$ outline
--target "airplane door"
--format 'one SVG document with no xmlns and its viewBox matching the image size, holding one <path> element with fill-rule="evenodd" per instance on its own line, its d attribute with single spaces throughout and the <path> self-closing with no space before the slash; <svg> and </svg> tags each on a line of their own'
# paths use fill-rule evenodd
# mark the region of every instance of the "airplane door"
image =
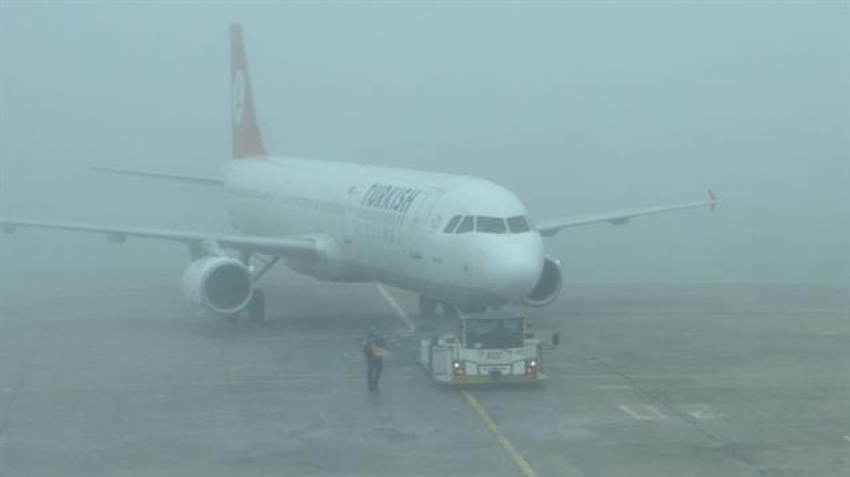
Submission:
<svg viewBox="0 0 850 477">
<path fill-rule="evenodd" d="M 347 196 L 345 202 L 345 215 L 343 229 L 343 239 L 344 247 L 349 248 L 353 245 L 355 241 L 359 240 L 362 232 L 360 229 L 361 225 L 357 219 L 358 210 L 363 196 L 365 193 L 366 188 L 362 186 L 350 185 L 347 191 Z"/>
<path fill-rule="evenodd" d="M 409 255 L 412 259 L 424 262 L 429 236 L 434 233 L 440 222 L 439 218 L 431 217 L 431 213 L 436 203 L 443 191 L 434 189 L 432 190 L 423 191 L 424 198 L 422 197 L 415 209 L 410 225 L 410 230 L 408 243 Z"/>
</svg>

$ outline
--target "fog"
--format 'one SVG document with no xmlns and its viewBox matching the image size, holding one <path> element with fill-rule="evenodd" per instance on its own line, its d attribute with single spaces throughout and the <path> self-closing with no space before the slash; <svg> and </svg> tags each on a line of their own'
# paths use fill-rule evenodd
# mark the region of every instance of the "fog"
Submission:
<svg viewBox="0 0 850 477">
<path fill-rule="evenodd" d="M 220 198 L 204 188 L 98 174 L 88 169 L 95 165 L 214 175 L 230 153 L 228 24 L 242 22 L 265 143 L 272 153 L 468 174 L 487 178 L 516 192 L 536 219 L 702 200 L 711 187 L 723 201 L 714 213 L 698 210 L 637 219 L 623 227 L 601 225 L 565 231 L 545 243 L 549 254 L 561 258 L 567 283 L 849 282 L 850 172 L 848 157 L 848 53 L 850 37 L 846 2 L 621 3 L 303 4 L 186 5 L 31 2 L 0 2 L 0 142 L 0 216 L 229 232 Z M 22 229 L 0 239 L 0 278 L 4 289 L 59 286 L 177 286 L 187 255 L 178 245 L 131 240 L 117 247 L 97 236 Z"/>
<path fill-rule="evenodd" d="M 709 188 L 722 200 L 716 210 L 697 209 L 637 218 L 623 226 L 603 224 L 566 229 L 544 241 L 547 254 L 561 260 L 565 285 L 557 301 L 528 312 L 530 328 L 513 319 L 512 350 L 466 338 L 458 321 L 426 312 L 437 303 L 387 286 L 322 283 L 278 266 L 260 282 L 265 294 L 251 293 L 244 278 L 245 317 L 224 309 L 227 318 L 196 315 L 179 288 L 190 257 L 180 244 L 133 238 L 118 246 L 97 235 L 23 228 L 0 238 L 0 475 L 595 475 L 838 475 L 850 467 L 850 396 L 848 307 L 850 288 L 850 5 L 847 1 L 303 2 L 83 2 L 0 0 L 0 217 L 235 234 L 216 188 L 99 173 L 96 166 L 215 177 L 231 153 L 229 24 L 241 22 L 264 140 L 269 153 L 473 175 L 504 185 L 523 200 L 534 220 L 707 200 Z M 379 393 L 364 381 L 364 335 L 376 329 L 387 349 L 365 348 L 387 359 Z M 431 379 L 439 372 L 460 388 L 440 390 Z M 471 389 L 469 378 L 495 386 Z M 530 386 L 504 390 L 509 379 Z M 226 277 L 212 291 L 238 281 Z M 441 315 L 457 311 L 443 302 Z"/>
</svg>

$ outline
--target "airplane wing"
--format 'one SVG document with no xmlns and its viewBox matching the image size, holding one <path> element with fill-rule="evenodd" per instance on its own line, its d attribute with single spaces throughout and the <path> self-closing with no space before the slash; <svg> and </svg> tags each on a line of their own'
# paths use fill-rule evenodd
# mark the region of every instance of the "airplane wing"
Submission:
<svg viewBox="0 0 850 477">
<path fill-rule="evenodd" d="M 97 172 L 126 175 L 184 183 L 188 183 L 211 186 L 223 186 L 223 180 L 214 177 L 180 174 L 159 172 L 154 171 L 127 169 L 123 169 L 108 167 L 93 167 L 92 170 Z"/>
<path fill-rule="evenodd" d="M 536 224 L 536 228 L 543 237 L 553 236 L 563 228 L 575 227 L 605 222 L 616 225 L 622 225 L 628 222 L 633 217 L 697 208 L 708 207 L 713 211 L 719 202 L 713 191 L 709 190 L 709 200 L 705 201 L 666 206 L 660 206 L 608 213 L 571 217 L 565 217 L 542 221 Z"/>
<path fill-rule="evenodd" d="M 306 259 L 315 259 L 319 253 L 318 247 L 314 240 L 308 237 L 282 237 L 278 238 L 234 235 L 223 235 L 211 233 L 192 232 L 145 228 L 112 226 L 91 224 L 12 219 L 0 218 L 0 230 L 7 234 L 14 233 L 18 227 L 42 228 L 105 234 L 111 242 L 122 243 L 129 237 L 164 240 L 182 243 L 191 247 L 198 247 L 210 242 L 225 248 L 234 249 L 245 252 L 255 252 L 278 256 Z"/>
</svg>

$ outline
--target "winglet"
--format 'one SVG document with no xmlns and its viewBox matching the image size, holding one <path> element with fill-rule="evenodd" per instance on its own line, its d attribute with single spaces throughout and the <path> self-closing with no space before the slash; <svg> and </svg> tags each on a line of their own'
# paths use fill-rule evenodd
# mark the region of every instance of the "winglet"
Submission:
<svg viewBox="0 0 850 477">
<path fill-rule="evenodd" d="M 256 118 L 252 89 L 247 61 L 242 40 L 241 25 L 233 24 L 230 31 L 231 54 L 231 89 L 233 158 L 264 156 L 267 154 Z"/>
<path fill-rule="evenodd" d="M 708 190 L 709 198 L 711 203 L 710 206 L 710 211 L 713 212 L 719 202 L 713 190 L 709 189 Z"/>
</svg>

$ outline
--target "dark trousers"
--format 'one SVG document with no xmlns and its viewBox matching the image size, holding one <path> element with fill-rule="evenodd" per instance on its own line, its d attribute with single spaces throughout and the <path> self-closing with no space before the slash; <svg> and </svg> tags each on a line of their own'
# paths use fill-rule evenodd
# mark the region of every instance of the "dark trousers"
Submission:
<svg viewBox="0 0 850 477">
<path fill-rule="evenodd" d="M 367 358 L 367 384 L 369 390 L 377 390 L 379 381 L 383 368 L 383 357 L 377 356 L 379 357 L 373 357 Z"/>
</svg>

